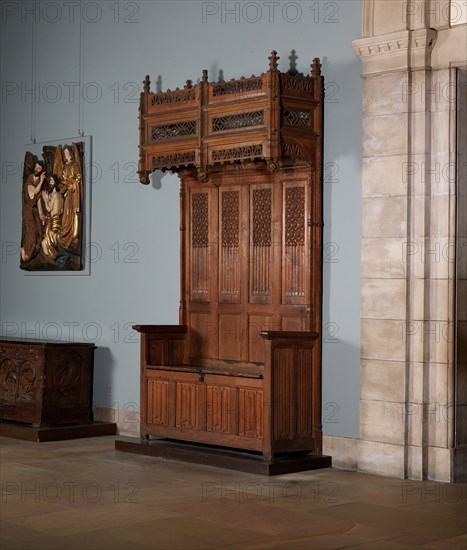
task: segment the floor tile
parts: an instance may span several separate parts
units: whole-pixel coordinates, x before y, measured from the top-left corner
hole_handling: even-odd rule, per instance
[[[269,477],[118,452],[114,450],[114,436],[40,444],[0,438],[1,523],[0,528],[0,547],[7,550],[158,550],[341,550],[404,550],[410,548],[429,550],[464,550],[467,546],[467,485],[404,481],[329,468],[307,472]]]

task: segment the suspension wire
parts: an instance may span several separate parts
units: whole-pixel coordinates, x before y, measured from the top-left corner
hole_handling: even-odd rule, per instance
[[[78,116],[78,135],[84,136],[84,109],[82,99],[83,91],[82,87],[84,78],[84,27],[82,13],[82,4],[83,0],[80,0],[79,28],[79,81]]]
[[[31,55],[31,121],[31,142],[36,144],[36,99],[35,95],[36,89],[36,18],[34,17],[32,18]]]

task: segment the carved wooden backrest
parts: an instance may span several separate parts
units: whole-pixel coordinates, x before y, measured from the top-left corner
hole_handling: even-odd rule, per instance
[[[293,169],[272,173],[252,168],[240,172],[212,174],[209,183],[204,184],[191,177],[183,177],[185,220],[183,236],[186,253],[183,259],[182,276],[186,290],[182,300],[181,323],[190,326],[190,358],[216,358],[239,361],[264,362],[264,341],[259,335],[260,330],[279,330],[302,331],[316,329],[312,314],[313,283],[310,265],[319,270],[319,263],[313,262],[313,252],[320,253],[313,245],[312,178],[309,169]]]

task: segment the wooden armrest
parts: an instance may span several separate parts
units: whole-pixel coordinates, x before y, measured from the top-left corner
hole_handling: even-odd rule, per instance
[[[187,334],[187,325],[133,325],[132,329],[138,332],[146,334],[161,334],[159,335],[168,334]]]
[[[186,362],[185,353],[187,325],[134,325],[132,329],[141,333],[141,361],[147,364],[161,364],[165,365],[180,364]]]
[[[266,330],[264,331],[260,331],[259,333],[264,339],[271,340],[287,339],[292,340],[304,340],[313,341],[319,339],[319,333],[307,331],[274,331]]]

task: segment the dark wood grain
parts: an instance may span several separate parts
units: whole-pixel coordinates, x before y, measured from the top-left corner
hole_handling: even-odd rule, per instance
[[[0,419],[11,420],[29,423],[36,427],[61,424],[83,424],[92,422],[92,393],[94,344],[40,341],[28,341],[4,339],[0,341]]]

